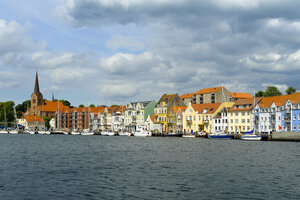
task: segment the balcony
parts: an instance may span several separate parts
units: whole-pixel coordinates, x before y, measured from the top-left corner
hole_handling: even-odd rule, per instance
[[[284,122],[289,123],[291,121],[291,117],[285,116],[284,118]]]

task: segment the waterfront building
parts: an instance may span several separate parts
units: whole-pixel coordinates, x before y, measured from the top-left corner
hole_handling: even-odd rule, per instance
[[[182,133],[183,127],[183,113],[187,107],[185,106],[172,106],[167,116],[167,120],[168,128],[170,132]]]
[[[247,99],[238,99],[231,108],[228,109],[229,132],[232,133],[243,133],[252,131],[253,127],[252,120],[253,120],[252,111],[253,107],[258,103],[259,103],[262,98],[261,97],[255,99],[251,98]]]
[[[212,103],[216,103],[229,102],[230,100],[230,93],[226,88],[222,86],[223,87],[218,87],[208,88],[202,89],[194,93],[192,93],[181,95],[181,98],[187,107],[190,104],[188,103],[197,104]]]
[[[117,110],[114,111],[112,117],[112,131],[121,131],[125,129],[124,119],[125,115],[125,112],[126,106],[118,106]]]
[[[154,101],[147,101],[133,102],[127,105],[126,109],[125,110],[125,115],[124,120],[125,128],[130,131],[135,131],[137,128],[138,125],[140,127],[145,126],[145,121],[147,120],[148,116],[149,115],[153,115],[154,109],[154,107],[156,103],[156,101],[152,100]]]
[[[28,115],[24,115],[18,120],[18,124],[23,126],[26,129],[36,130],[40,130],[45,129],[45,123],[43,119],[39,116]]]
[[[160,124],[161,124],[162,128],[162,132],[165,133],[170,132],[168,131],[173,130],[172,125],[168,126],[168,112],[169,114],[172,107],[173,106],[185,106],[184,103],[178,95],[179,94],[173,94],[167,95],[169,94],[164,94],[156,104],[154,109],[154,113],[155,123]]]
[[[214,103],[196,104],[192,104],[190,103],[183,113],[183,132],[185,133],[204,132],[209,133],[213,133],[213,119],[216,114],[221,110],[221,103]]]
[[[162,128],[161,124],[153,123],[155,122],[154,117],[154,115],[148,115],[148,117],[146,121],[145,122],[146,130],[156,132],[162,132]]]
[[[221,104],[218,110],[214,116],[213,119],[213,133],[215,134],[222,133],[226,133],[230,132],[229,129],[229,111],[235,103],[233,102],[225,102]]]
[[[300,106],[299,108],[300,100],[300,92],[294,94],[269,97],[265,97],[257,104],[255,108],[252,112],[253,116],[254,116],[253,125],[256,131],[262,133],[270,133],[274,131],[280,131],[284,132],[295,131],[300,131],[300,126],[299,128],[300,120],[299,112]]]

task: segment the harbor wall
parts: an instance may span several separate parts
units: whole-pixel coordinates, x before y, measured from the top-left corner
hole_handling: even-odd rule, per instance
[[[271,140],[274,141],[300,141],[300,132],[273,132],[271,136]]]

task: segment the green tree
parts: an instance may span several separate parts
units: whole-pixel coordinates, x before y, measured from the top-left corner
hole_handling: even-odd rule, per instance
[[[95,107],[95,105],[94,104],[90,104],[89,107]]]
[[[82,104],[80,104],[79,107],[80,108],[84,107],[84,105]]]
[[[296,92],[296,88],[295,88],[291,86],[286,89],[286,94],[290,95],[288,94],[294,94]]]
[[[276,87],[274,86],[269,86],[266,90],[264,94],[265,97],[276,96],[282,95],[281,91]]]
[[[263,97],[264,96],[264,92],[260,90],[254,95],[257,97]]]
[[[114,105],[116,104],[109,106],[111,107],[118,107],[120,105]]]
[[[48,130],[50,127],[50,120],[52,119],[46,116],[43,116],[43,119],[45,123],[45,126]]]
[[[4,112],[5,114],[6,112],[6,120],[8,124],[8,126],[12,126],[13,125],[15,121],[14,110],[13,108],[15,104],[13,101],[9,101],[5,102],[0,102],[0,122],[3,123],[5,119],[4,114],[5,116]]]

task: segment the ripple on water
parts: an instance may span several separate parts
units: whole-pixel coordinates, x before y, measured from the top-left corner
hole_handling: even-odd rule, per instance
[[[0,171],[0,199],[300,199],[300,178],[299,169],[300,164],[298,143],[247,142],[234,140],[225,141],[209,140],[185,140],[181,138],[153,138],[117,137],[73,137],[28,135],[4,136],[0,135],[0,156],[1,160]]]

